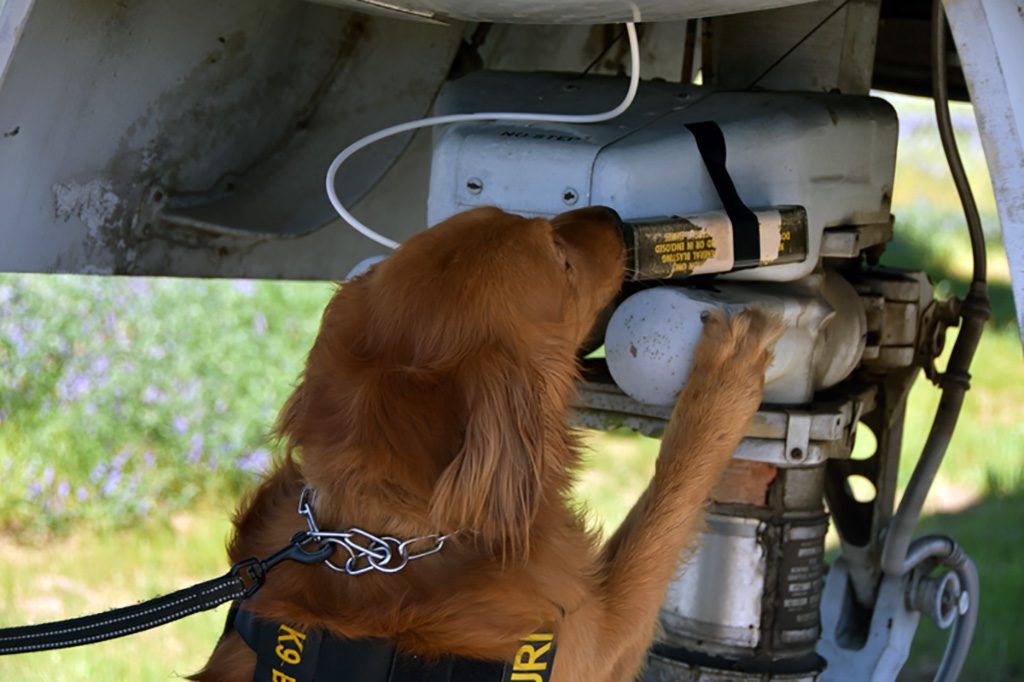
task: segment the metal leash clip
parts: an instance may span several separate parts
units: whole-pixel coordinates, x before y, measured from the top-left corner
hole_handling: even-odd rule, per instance
[[[245,585],[245,590],[243,599],[251,596],[263,585],[267,573],[279,563],[288,560],[304,564],[313,564],[327,561],[329,556],[333,553],[333,547],[329,544],[323,543],[310,551],[303,546],[317,540],[309,531],[301,531],[292,536],[288,545],[266,559],[251,558],[237,562],[231,567],[230,574],[236,576],[242,580]]]

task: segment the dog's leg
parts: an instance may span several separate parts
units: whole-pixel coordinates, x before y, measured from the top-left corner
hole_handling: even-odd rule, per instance
[[[688,383],[679,396],[662,441],[654,476],[645,492],[603,550],[602,587],[605,604],[601,658],[613,657],[614,664],[597,679],[632,679],[653,636],[659,608],[683,550],[693,534],[705,501],[730,459],[763,397],[763,375],[770,358],[766,348],[781,334],[781,326],[758,311],[745,311],[728,320],[721,312],[707,315],[704,334],[697,350]]]

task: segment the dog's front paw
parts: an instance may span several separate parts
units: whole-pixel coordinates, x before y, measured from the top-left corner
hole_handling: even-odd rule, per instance
[[[720,309],[707,310],[702,316],[704,331],[696,351],[687,387],[679,397],[679,401],[720,399],[729,404],[722,406],[740,418],[750,417],[757,408],[763,395],[764,373],[771,361],[770,347],[784,332],[786,327],[779,319],[758,308],[748,308],[728,318]]]

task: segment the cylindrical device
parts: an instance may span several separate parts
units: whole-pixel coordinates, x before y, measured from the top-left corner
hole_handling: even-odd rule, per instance
[[[693,215],[626,222],[623,226],[623,235],[627,248],[627,280],[678,279],[698,275],[730,272],[736,270],[784,264],[802,261],[807,256],[807,213],[801,206],[782,206],[753,210],[758,228],[746,234],[738,234],[737,229],[725,211],[713,211]]]
[[[795,404],[810,401],[815,391],[839,383],[857,366],[866,341],[866,315],[854,288],[837,273],[827,272],[812,275],[799,282],[754,288],[746,285],[717,283],[714,290],[664,286],[641,291],[625,299],[611,316],[605,335],[605,352],[609,372],[624,393],[645,404],[671,405],[686,382],[694,353],[704,328],[699,314],[710,307],[724,309],[729,315],[755,305],[780,318],[788,329],[773,348],[773,359],[765,375],[765,402]]]
[[[680,566],[668,589],[660,614],[663,638],[651,649],[642,681],[647,682],[696,682],[746,680],[781,682],[815,682],[825,663],[814,651],[821,632],[819,609],[824,577],[824,539],[828,522],[822,506],[824,465],[779,469],[767,463],[733,460],[714,492],[698,549]]]

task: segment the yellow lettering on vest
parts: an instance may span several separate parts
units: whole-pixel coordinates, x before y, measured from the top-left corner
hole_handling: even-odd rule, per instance
[[[281,643],[291,641],[295,643],[299,651],[302,652],[306,635],[282,623],[279,627],[279,633],[284,633],[278,635],[278,642]]]
[[[536,673],[517,673],[513,672],[510,678],[513,682],[544,682],[540,674]]]
[[[286,648],[284,645],[278,645],[275,649],[276,655],[285,663],[292,665],[298,665],[301,661],[301,656],[299,652],[293,649]]]
[[[273,668],[272,673],[272,682],[297,682],[296,678],[287,675]]]
[[[283,624],[279,626],[279,633],[277,638],[278,644],[275,650],[276,655],[285,663],[293,665],[298,665],[301,661],[301,653],[304,647],[305,634],[301,633],[286,625]],[[297,649],[285,645],[290,643],[294,644]]]
[[[525,644],[520,647],[517,652],[514,660],[513,671],[528,671],[545,670],[547,667],[547,662],[537,660],[548,653],[552,646],[551,641],[541,646],[536,646],[529,644]]]

